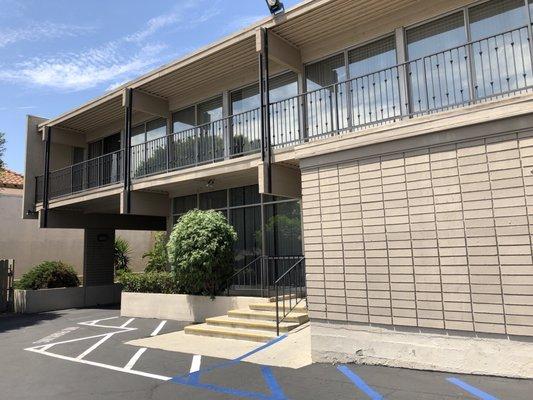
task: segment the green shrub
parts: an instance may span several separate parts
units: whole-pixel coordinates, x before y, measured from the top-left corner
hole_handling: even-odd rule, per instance
[[[17,284],[17,288],[27,290],[33,289],[33,290],[49,288],[76,287],[81,284],[73,267],[60,261],[45,261],[34,267],[29,271],[23,275]]]
[[[130,246],[128,242],[124,239],[120,237],[116,237],[114,244],[114,266],[115,274],[122,270],[129,271],[128,265],[130,260]]]
[[[185,293],[190,294],[201,294],[214,296],[224,289],[227,281],[233,272],[234,255],[233,246],[237,239],[237,235],[234,229],[220,212],[193,210],[182,216],[172,230],[167,246],[169,263]]]
[[[143,259],[147,257],[148,261],[145,268],[145,272],[161,272],[169,270],[167,247],[166,247],[168,239],[165,232],[158,232],[155,236],[155,240],[152,249],[147,252],[143,255]]]
[[[153,293],[173,294],[180,293],[177,281],[171,272],[152,272],[139,274],[128,272],[124,272],[118,278],[118,280],[123,286],[122,290],[126,292]]]

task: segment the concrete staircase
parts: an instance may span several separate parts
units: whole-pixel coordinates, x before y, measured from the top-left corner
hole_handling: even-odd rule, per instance
[[[276,298],[270,298],[269,302],[250,304],[248,309],[236,310],[229,311],[227,315],[215,317],[207,318],[205,323],[187,326],[184,330],[186,334],[236,339],[260,342],[268,342],[276,337]],[[280,324],[280,334],[286,333],[308,321],[308,315],[305,300],[302,300],[285,318]],[[286,299],[279,299],[280,311],[282,315],[283,300],[288,311],[290,302]],[[291,304],[294,305],[294,299]]]

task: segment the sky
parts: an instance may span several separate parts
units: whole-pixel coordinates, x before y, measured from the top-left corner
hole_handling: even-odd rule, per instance
[[[268,9],[264,0],[80,0],[0,0],[0,132],[6,133],[7,149],[4,157],[8,168],[23,173],[25,152],[26,118],[28,114],[50,119],[147,72],[247,26],[269,15]],[[283,0],[286,8],[294,6],[299,0]]]

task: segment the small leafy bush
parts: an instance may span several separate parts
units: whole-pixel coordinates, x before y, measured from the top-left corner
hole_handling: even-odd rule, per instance
[[[34,267],[29,271],[23,275],[16,285],[17,289],[29,290],[33,289],[33,290],[49,288],[76,287],[80,285],[79,279],[73,267],[60,261],[45,261]]]
[[[169,270],[168,258],[167,249],[167,244],[168,238],[165,232],[158,232],[155,236],[155,240],[152,249],[147,252],[143,255],[143,259],[147,257],[148,261],[145,268],[145,272],[161,272]]]
[[[167,246],[169,263],[185,293],[207,295],[213,297],[224,289],[233,272],[234,255],[233,247],[237,239],[237,235],[234,229],[220,212],[212,211],[192,210],[182,216],[172,230]]]
[[[130,259],[130,247],[129,242],[124,239],[120,237],[116,237],[114,244],[114,269],[116,275],[120,271],[130,271],[128,266]]]
[[[151,272],[139,274],[128,272],[121,274],[118,278],[118,280],[123,286],[122,290],[126,292],[153,293],[157,293],[170,294],[179,293],[179,286],[174,276],[171,272]]]

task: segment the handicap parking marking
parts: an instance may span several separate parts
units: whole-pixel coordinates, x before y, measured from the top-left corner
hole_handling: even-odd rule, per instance
[[[202,375],[213,370],[230,368],[239,364],[249,357],[273,345],[286,338],[287,333],[274,339],[232,360],[227,361],[202,369],[196,367],[194,357],[189,374],[182,376],[176,376],[171,379],[171,382],[181,385],[188,386],[200,389],[205,389],[210,391],[249,399],[268,400],[287,400],[282,388],[277,381],[270,367],[262,365],[260,368],[262,377],[270,393],[265,393],[249,391],[223,386],[205,383],[201,382]],[[196,363],[199,363],[200,358],[197,359]]]
[[[101,345],[111,337],[127,332],[137,330],[137,328],[128,326],[136,319],[132,317],[120,325],[105,325],[100,322],[120,318],[118,317],[111,317],[97,320],[92,320],[78,323],[78,325],[83,325],[97,328],[114,329],[114,331],[110,332],[78,338],[50,343],[42,345],[25,348],[24,350],[51,357],[81,364],[89,365],[125,373],[142,376],[163,381],[169,381],[173,377],[136,370],[132,368],[146,350],[140,349],[137,352],[124,367],[87,360],[83,358]],[[99,340],[76,357],[72,357],[55,353],[49,350],[54,347],[64,344],[84,341],[88,341],[99,338]]]
[[[458,378],[454,377],[450,377],[445,380],[459,387],[470,394],[480,400],[501,400],[493,395],[487,393],[480,389],[469,384]]]
[[[340,365],[336,368],[342,373],[360,390],[364,393],[372,400],[382,400],[385,398],[375,390],[368,385],[364,380],[351,370],[348,366],[344,365]]]

